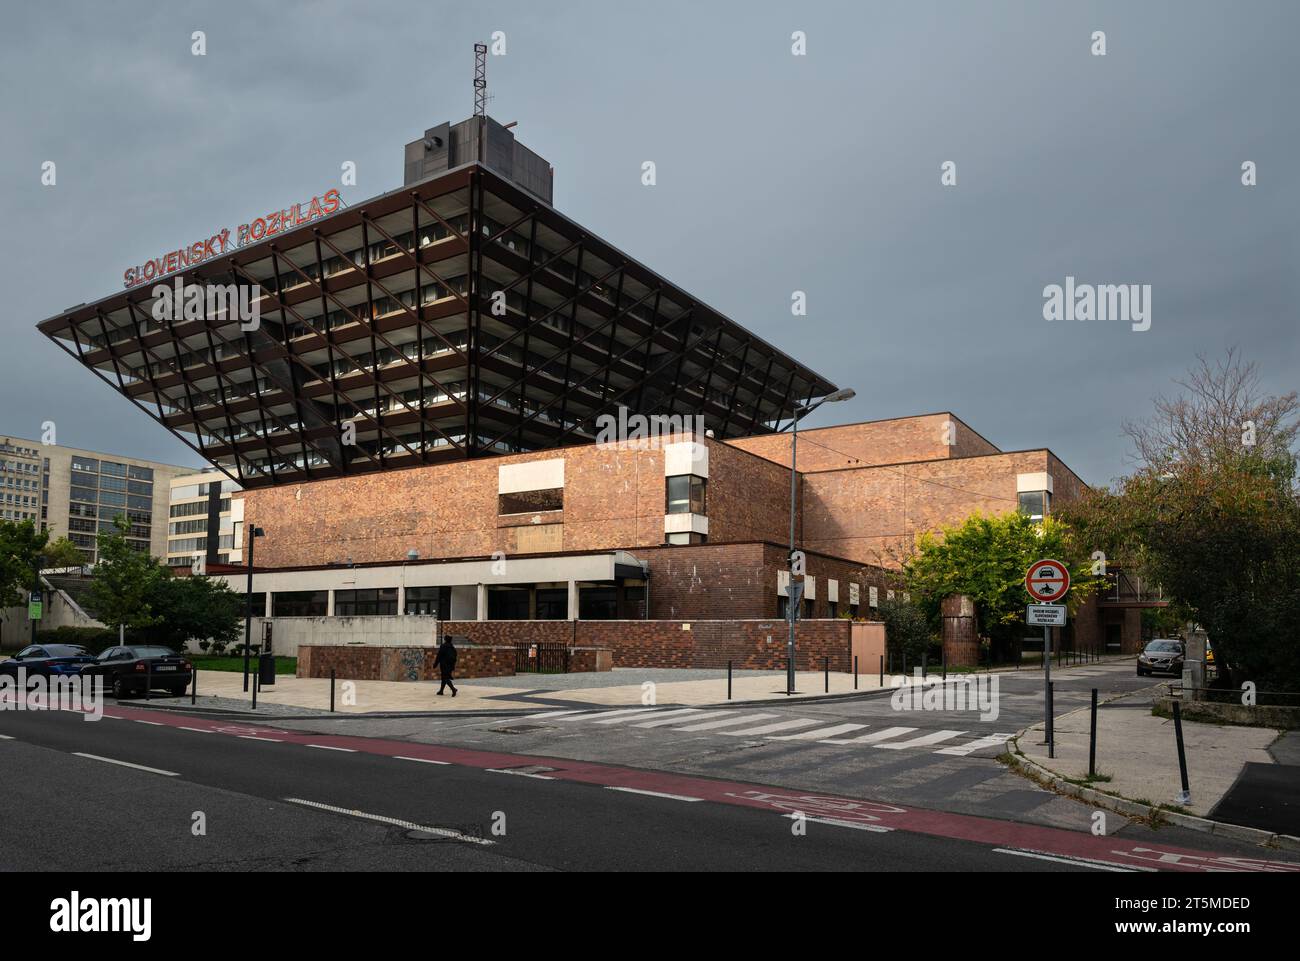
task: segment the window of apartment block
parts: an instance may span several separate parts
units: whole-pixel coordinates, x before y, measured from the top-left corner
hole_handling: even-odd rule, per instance
[[[666,478],[666,505],[665,512],[669,514],[684,513],[706,514],[706,479],[695,475],[679,475]]]
[[[277,617],[300,616],[311,616],[322,617],[328,614],[328,591],[298,591],[294,592],[275,592],[272,601],[272,614]]]
[[[563,487],[550,489],[499,494],[498,515],[521,514],[563,510]]]
[[[335,592],[335,616],[380,616],[397,614],[397,588],[341,590]]]
[[[1031,520],[1041,521],[1050,510],[1051,494],[1047,491],[1035,491],[1031,492],[1022,492],[1018,494],[1019,511],[1029,516]]]
[[[828,601],[828,617],[833,619],[838,617],[838,602]]]

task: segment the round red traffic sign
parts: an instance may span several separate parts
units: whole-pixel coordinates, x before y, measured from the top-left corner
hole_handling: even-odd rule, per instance
[[[1029,569],[1025,579],[1026,589],[1033,598],[1043,603],[1061,600],[1069,590],[1070,580],[1068,569],[1057,560],[1046,559],[1035,562]]]

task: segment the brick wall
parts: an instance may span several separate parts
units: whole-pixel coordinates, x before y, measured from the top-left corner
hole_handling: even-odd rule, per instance
[[[815,472],[854,466],[865,466],[937,459],[959,458],[999,452],[996,447],[951,413],[943,412],[927,415],[821,428],[800,429],[799,434],[810,442],[798,446],[798,466],[801,472]],[[785,433],[728,440],[728,444],[789,467],[790,437]]]
[[[1046,450],[1030,451],[814,473],[805,476],[803,511],[805,540],[808,548],[882,566],[896,566],[918,534],[960,522],[973,513],[999,514],[1018,509],[1017,474],[1051,472],[1058,499],[1076,496],[1083,483]]]
[[[576,646],[609,649],[614,667],[671,668],[725,668],[729,659],[736,669],[778,670],[785,666],[786,622],[773,620],[658,621],[603,621],[547,622],[504,621],[482,622],[446,622],[443,632],[468,637],[475,644],[530,642],[565,643],[576,637]],[[843,619],[801,621],[797,635],[797,669],[821,670],[824,657],[829,657],[831,670],[850,671],[850,621]]]
[[[396,681],[433,680],[440,675],[433,665],[436,648],[389,648],[370,646],[341,646],[303,645],[298,650],[297,677],[329,677],[332,668],[339,679]],[[487,645],[458,645],[458,656],[455,676],[461,678],[514,676],[515,650],[513,646]]]

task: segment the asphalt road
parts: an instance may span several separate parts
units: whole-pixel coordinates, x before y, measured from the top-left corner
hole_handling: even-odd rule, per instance
[[[133,701],[92,722],[72,713],[0,710],[0,757],[10,809],[30,814],[0,823],[0,869],[259,870],[940,870],[1297,870],[1295,859],[1200,836],[1188,840],[1167,829],[1132,835],[1129,828],[1102,837],[1050,824],[1050,819],[975,815],[883,800],[874,791],[830,792],[808,784],[807,770],[780,770],[774,778],[740,780],[717,764],[708,778],[673,766],[638,764],[634,750],[615,761],[594,762],[562,757],[563,741],[551,736],[549,753],[524,753],[456,743],[458,729],[470,741],[488,724],[486,736],[519,744],[508,723],[529,727],[528,738],[559,728],[572,756],[579,742],[604,751],[624,724],[607,724],[597,733],[595,712],[575,712],[579,721],[463,718],[452,724],[438,721],[438,736],[402,736],[294,730],[282,723],[163,712]],[[866,719],[889,702],[875,699],[793,705],[782,710],[830,710]],[[932,755],[931,745],[879,753],[912,762]],[[751,737],[725,738],[710,719],[707,730],[686,735],[747,744]],[[679,722],[639,731],[677,743]],[[944,763],[998,763],[968,754],[940,757]],[[752,708],[723,710],[729,724]],[[801,718],[800,730],[833,718]],[[400,722],[418,728],[427,718]]]
[[[603,786],[504,774],[466,766],[421,763],[388,756],[332,750],[127,720],[88,722],[73,713],[0,712],[0,751],[8,810],[28,814],[0,820],[0,869],[7,870],[775,870],[1068,870],[1079,865],[991,852],[996,845],[896,831],[878,832],[812,821],[803,837],[793,834],[794,821],[772,811],[610,790]],[[206,833],[197,837],[192,830],[201,811]],[[492,833],[504,815],[505,835]],[[102,759],[154,768],[147,771]]]

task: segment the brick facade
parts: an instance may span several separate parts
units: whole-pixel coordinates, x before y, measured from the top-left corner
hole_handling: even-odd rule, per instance
[[[615,668],[726,668],[729,659],[735,669],[779,670],[785,667],[787,624],[778,620],[651,621],[597,621],[551,622],[524,621],[446,622],[444,632],[469,638],[471,644],[488,646],[518,643],[569,643],[576,646],[611,650]],[[845,619],[802,621],[797,628],[796,665],[798,670],[820,670],[828,657],[830,670],[851,671],[850,642],[851,622]]]

